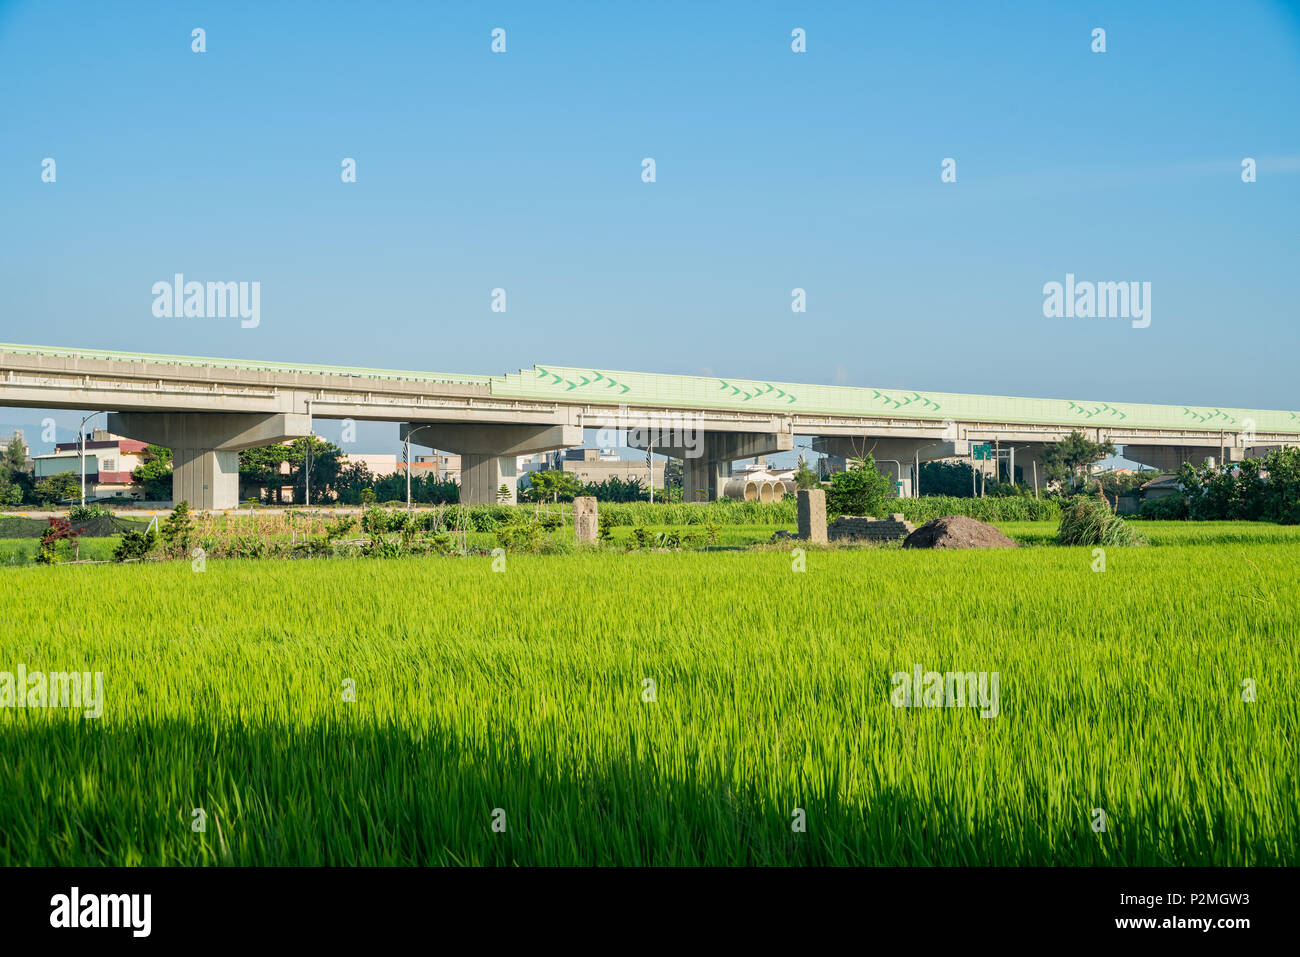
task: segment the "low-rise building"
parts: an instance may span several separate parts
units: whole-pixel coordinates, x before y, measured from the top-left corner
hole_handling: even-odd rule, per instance
[[[1174,495],[1181,495],[1183,493],[1177,474],[1164,474],[1145,483],[1140,487],[1142,501],[1154,501]]]
[[[437,452],[431,455],[421,455],[414,457],[412,464],[412,475],[425,474],[433,479],[441,481],[449,480],[459,482],[461,473],[461,455]],[[428,470],[422,473],[421,469]]]
[[[347,453],[341,457],[341,466],[345,468],[351,465],[361,464],[366,466],[371,475],[376,478],[386,477],[399,471],[399,462],[397,454],[383,453]]]
[[[143,490],[132,478],[133,470],[144,462],[143,453],[147,443],[117,436],[99,428],[88,435],[83,444],[76,441],[56,444],[54,452],[32,457],[33,475],[37,481],[66,471],[81,476],[83,452],[87,499],[112,498],[143,499]]]

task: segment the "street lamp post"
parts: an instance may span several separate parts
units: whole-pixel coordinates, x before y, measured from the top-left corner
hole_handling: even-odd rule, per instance
[[[895,464],[897,472],[899,491],[901,491],[902,480],[901,473],[901,464],[898,460],[886,459],[879,459],[878,462]]]
[[[314,433],[311,422],[311,408],[312,400],[308,399],[306,405],[309,429],[306,439],[305,460],[305,472],[304,476],[305,486],[305,505],[310,506],[310,482],[311,456]]]
[[[85,507],[85,465],[84,458],[85,444],[84,427],[87,421],[103,412],[93,412],[84,416],[78,429],[80,469],[80,502],[81,506]]]
[[[409,513],[412,507],[411,498],[411,470],[410,451],[411,437],[423,429],[429,427],[429,425],[424,425],[410,431],[407,434],[404,441],[404,457],[406,476],[406,504]]]

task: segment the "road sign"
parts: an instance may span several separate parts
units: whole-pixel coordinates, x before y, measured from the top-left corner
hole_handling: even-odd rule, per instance
[[[972,456],[975,460],[990,460],[992,457],[992,448],[991,443],[976,443],[971,446]]]

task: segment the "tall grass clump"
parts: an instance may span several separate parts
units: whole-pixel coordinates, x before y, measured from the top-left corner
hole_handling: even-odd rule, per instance
[[[1129,546],[1146,544],[1146,540],[1114,512],[1104,497],[1080,496],[1067,506],[1062,516],[1057,536],[1057,543],[1061,545],[1104,546]]]

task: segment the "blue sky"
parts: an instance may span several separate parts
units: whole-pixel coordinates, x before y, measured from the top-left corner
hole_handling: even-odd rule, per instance
[[[0,341],[498,374],[537,363],[965,392],[1294,409],[1300,299],[1300,10],[1295,3],[652,3],[72,3],[0,0]],[[181,271],[189,279],[261,282],[261,325],[153,317],[151,286]],[[1152,322],[1044,319],[1042,286],[1071,272],[1082,279],[1152,283]],[[375,426],[370,444],[386,452],[396,446],[396,428]],[[40,421],[37,412],[4,409],[0,428]],[[791,313],[792,288],[807,290],[807,314]],[[357,183],[340,182],[342,158],[356,158]],[[1257,160],[1258,182],[1241,182],[1242,157]],[[957,183],[939,181],[943,158],[956,159]],[[490,52],[494,27],[506,29],[507,53]],[[495,287],[507,290],[507,313],[489,310]],[[191,52],[192,28],[206,30],[207,53]],[[790,51],[793,28],[807,31],[807,53]],[[656,159],[657,182],[641,182],[642,158]],[[41,182],[43,158],[56,159],[57,182]],[[1106,29],[1106,53],[1091,52],[1093,28]]]

